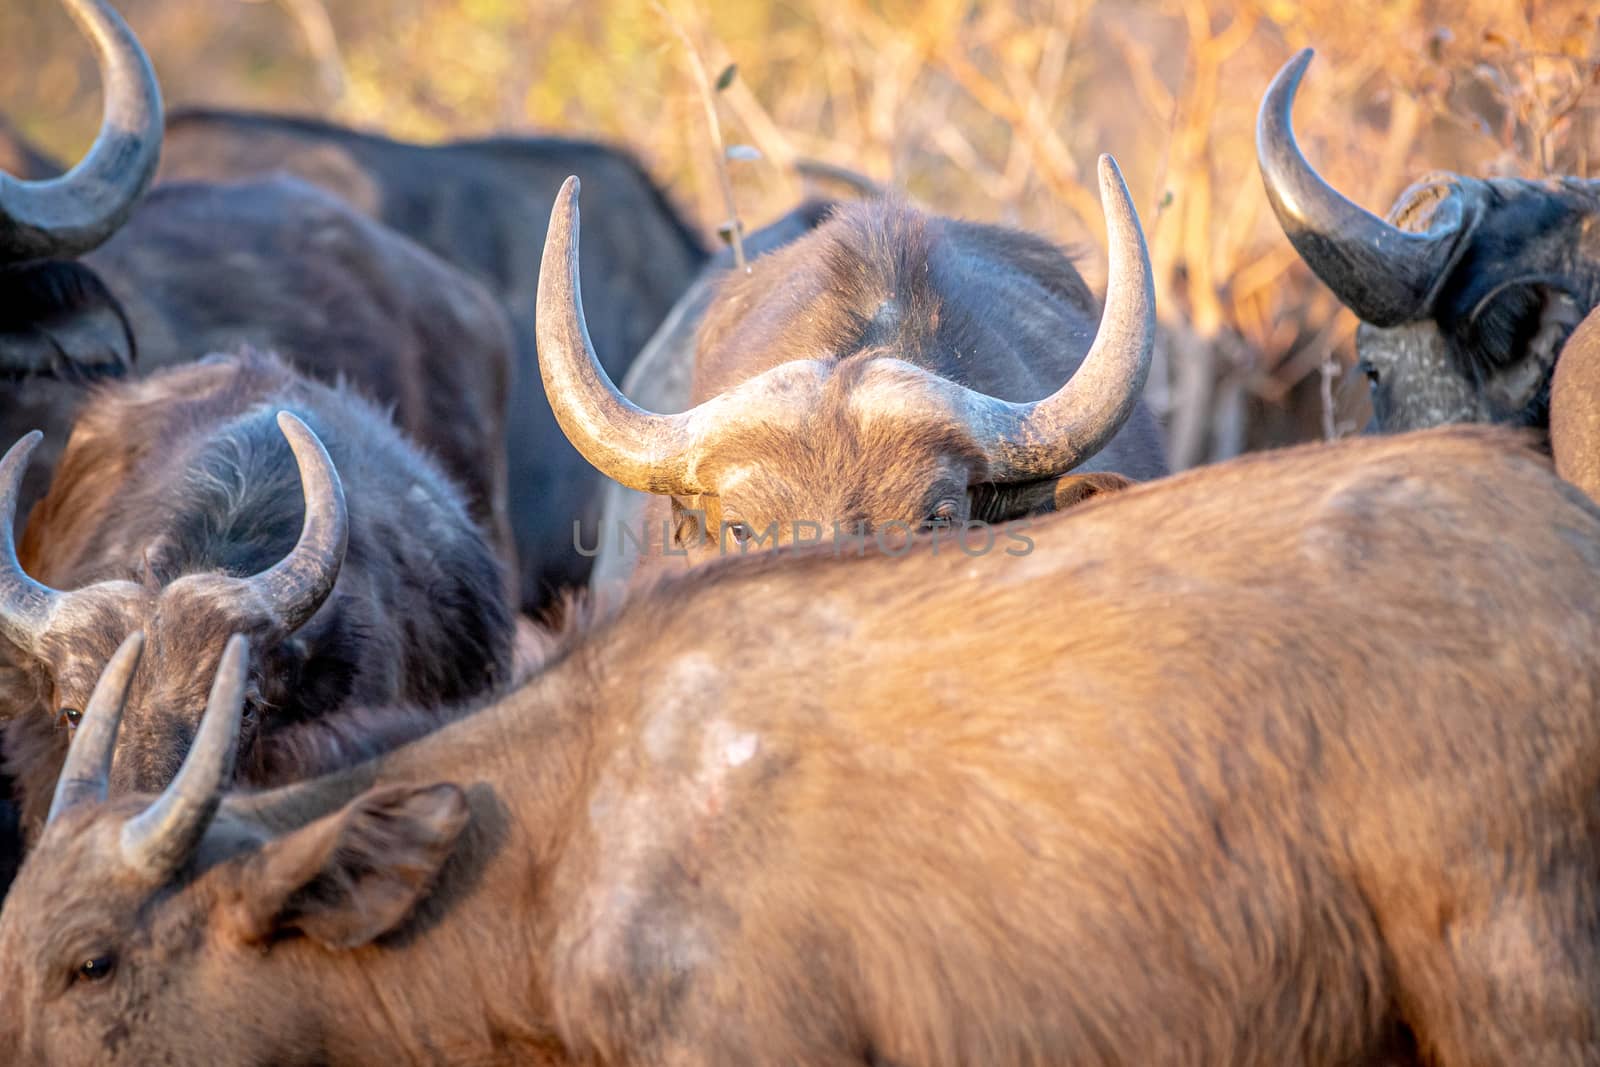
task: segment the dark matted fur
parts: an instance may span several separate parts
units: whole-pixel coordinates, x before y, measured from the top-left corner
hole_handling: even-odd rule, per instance
[[[1478,421],[1544,428],[1549,422],[1550,382],[1560,350],[1577,324],[1600,300],[1600,182],[1575,179],[1537,181],[1503,178],[1479,179],[1443,172],[1426,176],[1398,198],[1388,218],[1404,230],[1426,233],[1441,205],[1453,199],[1466,220],[1446,276],[1438,281],[1432,304],[1420,312],[1418,321],[1386,329],[1363,323],[1358,336],[1358,351],[1373,379],[1374,414],[1380,428],[1398,431],[1460,421]]]
[[[93,269],[74,261],[48,261],[19,265],[0,265],[0,334],[0,379],[15,381],[37,376],[48,376],[72,382],[119,376],[131,370],[137,357],[137,345],[124,309]]]

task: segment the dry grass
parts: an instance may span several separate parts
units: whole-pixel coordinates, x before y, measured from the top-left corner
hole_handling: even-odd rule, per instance
[[[663,18],[659,0],[527,3],[522,0],[123,0],[129,19],[151,48],[172,101],[311,111],[421,140],[503,129],[556,129],[599,135],[631,145],[708,228],[730,217],[685,39],[712,72],[737,62],[739,75],[715,100],[728,142],[755,146],[761,158],[730,166],[739,213],[753,223],[780,212],[801,192],[791,162],[809,156],[861,170],[944,212],[1024,226],[1086,248],[1085,273],[1101,275],[1099,208],[1090,177],[1097,152],[1113,151],[1129,178],[1150,237],[1167,337],[1150,395],[1168,419],[1175,461],[1184,466],[1260,446],[1344,432],[1366,419],[1360,387],[1347,382],[1354,322],[1312,281],[1276,228],[1254,168],[1253,121],[1260,95],[1275,69],[1299,46],[1319,49],[1296,112],[1304,146],[1333,182],[1380,212],[1409,181],[1434,168],[1477,173],[1588,174],[1600,145],[1600,29],[1581,0],[1397,0],[1381,5],[1335,0],[1100,0],[840,0],[799,2],[672,0],[682,39]],[[60,154],[80,150],[95,120],[94,66],[61,14],[43,2],[0,7],[0,99],[29,133]]]

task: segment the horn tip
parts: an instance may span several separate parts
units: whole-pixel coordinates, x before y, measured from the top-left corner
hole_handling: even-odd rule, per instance
[[[560,190],[560,198],[564,201],[576,200],[581,191],[581,181],[577,175],[571,175],[564,180]]]
[[[1098,174],[1100,181],[1103,195],[1114,194],[1126,188],[1125,179],[1115,158],[1108,153],[1102,153],[1098,160]]]
[[[29,456],[43,439],[44,435],[41,430],[35,429],[25,434],[16,441],[9,451],[24,458]]]
[[[1298,51],[1283,67],[1274,80],[1273,89],[1282,89],[1291,101],[1305,72],[1308,68],[1315,54],[1314,49],[1307,47]]]
[[[142,653],[146,638],[145,632],[141,629],[132,632],[126,636],[114,656],[121,656],[125,654],[133,656],[137,656]]]
[[[303,419],[293,412],[285,409],[278,412],[275,422],[297,456],[303,454],[303,450],[308,448],[326,457],[326,448],[319,437]]]
[[[0,462],[6,470],[12,472],[18,486],[37,446],[44,438],[42,431],[35,429],[20,437],[6,452]],[[15,491],[16,485],[11,490]]]

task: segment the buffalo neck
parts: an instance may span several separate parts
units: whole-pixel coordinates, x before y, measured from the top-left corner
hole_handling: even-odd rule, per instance
[[[385,756],[310,782],[231,800],[228,807],[272,833],[282,833],[336,811],[371,787],[452,782],[466,791],[472,816],[434,888],[404,925],[374,945],[351,951],[329,950],[305,938],[281,942],[269,950],[321,1019],[318,1061],[331,1064],[417,1061],[492,1063],[566,1063],[553,1034],[543,961],[553,919],[546,888],[587,771],[595,723],[584,657],[574,656],[493,705]]]

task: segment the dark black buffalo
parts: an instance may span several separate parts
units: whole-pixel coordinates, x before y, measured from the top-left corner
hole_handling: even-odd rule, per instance
[[[497,560],[452,481],[377,408],[350,389],[312,382],[269,355],[221,356],[97,390],[73,431],[49,491],[27,523],[19,559],[10,541],[11,513],[36,434],[22,439],[0,465],[0,630],[22,654],[0,699],[10,764],[22,788],[27,825],[38,826],[78,716],[100,671],[129,632],[143,629],[149,638],[133,688],[114,777],[120,787],[151,788],[170,780],[188,747],[227,636],[235,632],[251,635],[251,725],[241,748],[239,777],[260,784],[298,778],[293,737],[347,708],[400,702],[435,710],[482,693],[508,678],[512,619]]]
[[[540,355],[546,389],[566,433],[595,466],[623,485],[670,498],[680,517],[704,513],[676,524],[676,541],[691,556],[727,551],[730,540],[776,544],[819,538],[843,524],[854,532],[1010,519],[1052,506],[1065,475],[1074,469],[1112,471],[1142,479],[1164,474],[1165,462],[1156,420],[1140,398],[1154,341],[1153,283],[1139,222],[1115,163],[1104,157],[1100,177],[1110,243],[1109,283],[1103,316],[1078,272],[1056,247],[1024,232],[931,216],[893,199],[869,199],[839,208],[826,222],[719,283],[698,333],[689,410],[660,414],[637,406],[616,388],[589,340],[584,307],[607,308],[580,296],[576,179],[565,187],[550,228],[541,277]]]
[[[511,520],[523,569],[522,605],[536,611],[554,589],[584,582],[590,562],[573,549],[571,530],[574,518],[592,525],[598,515],[603,481],[563,436],[547,405],[536,367],[535,328],[539,256],[556,190],[568,174],[579,174],[589,191],[592,220],[583,237],[584,285],[605,315],[594,318],[591,338],[608,372],[619,379],[708,256],[700,241],[633,156],[611,147],[581,140],[506,137],[429,146],[408,144],[311,120],[231,112],[196,111],[175,115],[168,125],[160,178],[230,180],[282,170],[318,184],[484,282],[504,302],[518,335],[520,356],[513,385],[508,440]]]
[[[1276,77],[1262,102],[1257,125],[1257,152],[1268,196],[1288,237],[1307,264],[1362,321],[1356,337],[1361,367],[1370,381],[1375,421],[1382,430],[1406,430],[1452,422],[1492,422],[1543,427],[1548,423],[1551,375],[1565,340],[1600,298],[1600,183],[1580,180],[1477,179],[1444,172],[1430,174],[1401,194],[1384,221],[1353,203],[1322,180],[1299,150],[1290,121],[1295,92],[1313,54],[1308,48],[1297,55]]]
[[[392,411],[396,422],[431,450],[462,485],[474,513],[513,564],[505,505],[506,480],[503,435],[514,339],[502,310],[484,286],[318,188],[284,176],[237,184],[174,183],[143,196],[161,148],[161,100],[147,57],[119,17],[100,0],[62,0],[99,49],[107,103],[103,127],[87,157],[60,182],[28,182],[0,174],[0,439],[13,440],[36,427],[47,434],[22,495],[20,513],[43,491],[89,380],[148,371],[246,345],[277,352],[298,368],[326,381],[347,380]]]

